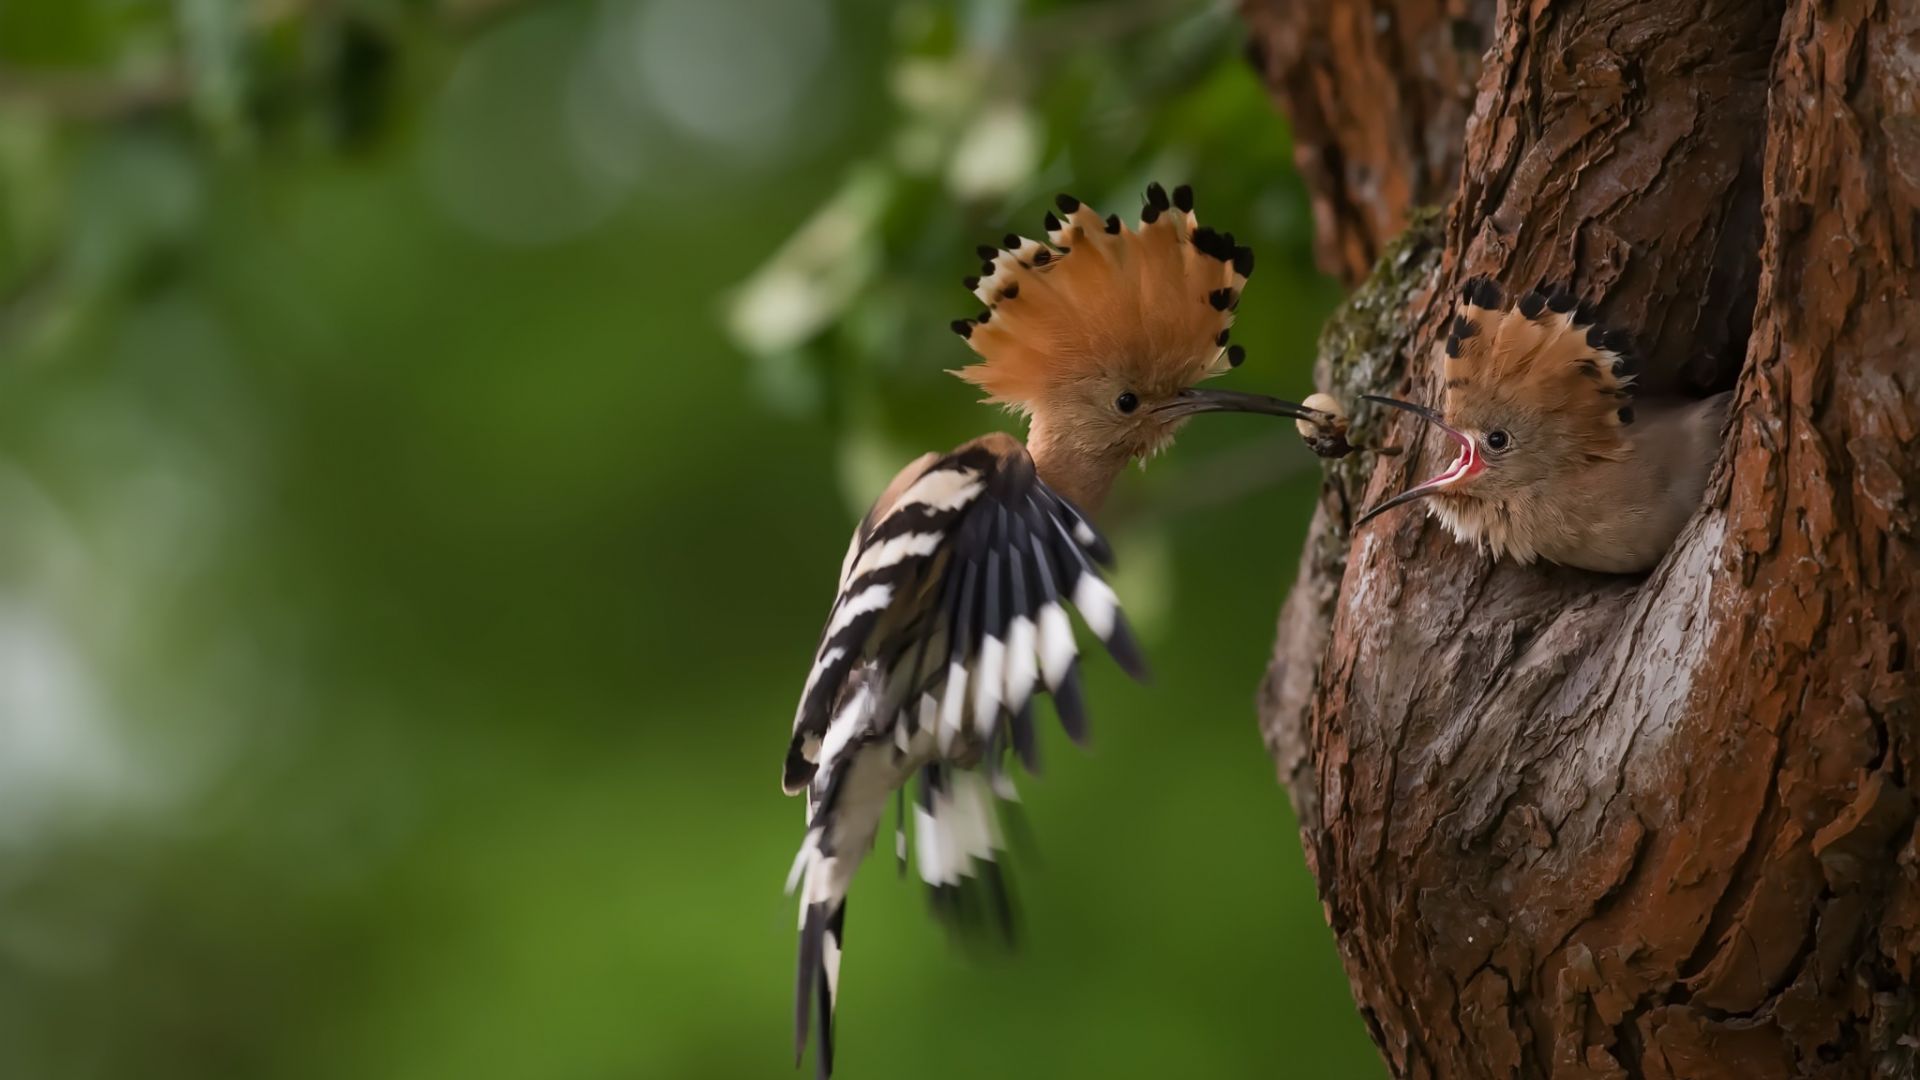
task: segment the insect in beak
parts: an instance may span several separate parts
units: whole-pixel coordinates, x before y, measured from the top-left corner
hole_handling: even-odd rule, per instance
[[[1323,425],[1330,424],[1335,418],[1330,414],[1295,403],[1263,395],[1223,390],[1190,388],[1182,391],[1172,400],[1154,409],[1155,417],[1170,419],[1206,412],[1246,412],[1289,417]]]
[[[1357,528],[1388,510],[1419,498],[1437,493],[1482,471],[1486,466],[1473,439],[1447,424],[1438,412],[1424,406],[1376,395],[1362,395],[1364,399],[1418,415],[1439,428],[1460,445],[1459,455],[1440,474],[1381,503],[1362,515],[1353,525]]]

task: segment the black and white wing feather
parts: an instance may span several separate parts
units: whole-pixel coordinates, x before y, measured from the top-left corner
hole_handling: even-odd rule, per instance
[[[1021,720],[1041,684],[1051,693],[1065,729],[1077,740],[1085,735],[1085,720],[1077,677],[1077,645],[1065,608],[1071,603],[1125,671],[1144,678],[1144,662],[1115,597],[1099,570],[1112,562],[1110,548],[1082,513],[1038,478],[1024,446],[1007,435],[989,435],[941,457],[927,455],[900,475],[858,528],[843,565],[840,584],[798,706],[783,772],[783,789],[796,794],[812,781],[835,709],[857,667],[874,663],[882,676],[879,707],[911,737],[920,727],[923,699],[935,689],[933,712],[943,750],[968,733],[988,742],[1009,718],[1018,746],[1031,746],[1031,725]]]
[[[993,804],[1001,760],[1009,749],[1031,769],[1038,765],[1032,701],[1047,692],[1071,737],[1084,738],[1086,723],[1077,670],[1078,649],[1067,609],[1072,605],[1125,670],[1144,678],[1144,663],[1101,567],[1111,562],[1107,544],[1080,512],[1039,479],[1024,446],[1007,435],[989,435],[943,456],[927,455],[898,475],[857,530],[843,564],[839,587],[799,704],[782,774],[785,791],[807,791],[808,827],[788,885],[801,891],[795,1057],[803,1055],[811,1020],[817,1020],[819,1076],[832,1068],[832,1025],[848,887],[860,861],[871,847],[886,805],[917,776],[921,783],[914,830],[918,869],[946,911],[979,871],[1004,917],[1006,892],[992,858],[1000,840]]]

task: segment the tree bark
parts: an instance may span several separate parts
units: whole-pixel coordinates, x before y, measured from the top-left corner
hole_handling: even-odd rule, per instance
[[[1316,228],[1316,254],[1323,271],[1351,285],[1366,276],[1389,242],[1406,227],[1412,208],[1442,202],[1457,185],[1462,147],[1460,136],[1473,103],[1482,54],[1493,26],[1495,0],[1247,0],[1241,9],[1249,30],[1249,57],[1292,122],[1296,165],[1308,187]]]
[[[1359,1007],[1393,1074],[1411,1077],[1839,1077],[1919,1075],[1920,836],[1912,790],[1920,760],[1920,548],[1915,537],[1920,445],[1920,6],[1906,0],[1568,0],[1505,4],[1490,22],[1470,116],[1429,95],[1410,106],[1403,72],[1383,98],[1366,99],[1365,50],[1329,27],[1369,14],[1412,22],[1442,8],[1470,21],[1458,0],[1248,1],[1247,19],[1262,42],[1296,32],[1305,43],[1261,51],[1306,159],[1353,161],[1352,133],[1299,113],[1332,99],[1396,135],[1370,157],[1415,178],[1460,170],[1445,216],[1370,202],[1427,182],[1367,188],[1338,169],[1307,173],[1318,205],[1365,208],[1323,219],[1323,253],[1381,252],[1373,273],[1323,338],[1319,383],[1349,401],[1364,391],[1437,399],[1435,348],[1461,280],[1485,273],[1518,292],[1543,279],[1568,280],[1644,350],[1642,387],[1655,393],[1737,388],[1733,416],[1704,507],[1657,570],[1631,579],[1489,561],[1413,512],[1349,532],[1353,511],[1440,464],[1414,424],[1361,411],[1355,419],[1420,452],[1331,468],[1261,696],[1263,732],[1294,798],[1305,847]],[[1394,63],[1427,79],[1456,61],[1409,51]]]

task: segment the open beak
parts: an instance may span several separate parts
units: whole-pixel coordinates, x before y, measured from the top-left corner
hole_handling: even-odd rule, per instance
[[[1431,479],[1377,505],[1362,515],[1353,525],[1357,528],[1388,510],[1419,498],[1437,493],[1480,472],[1486,466],[1473,440],[1445,422],[1439,413],[1424,406],[1376,395],[1363,395],[1362,399],[1413,413],[1432,423],[1460,445],[1459,454],[1447,468]]]
[[[1171,401],[1154,410],[1155,416],[1171,419],[1207,412],[1245,412],[1289,417],[1321,425],[1330,424],[1335,418],[1330,414],[1291,402],[1263,395],[1224,390],[1191,388],[1181,392]]]

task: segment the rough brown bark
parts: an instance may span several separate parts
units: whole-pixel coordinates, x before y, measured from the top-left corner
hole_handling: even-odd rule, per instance
[[[1920,551],[1915,535],[1920,453],[1920,10],[1905,0],[1537,2],[1501,10],[1461,139],[1463,172],[1444,231],[1416,224],[1327,335],[1321,382],[1348,397],[1367,390],[1434,399],[1432,348],[1459,280],[1483,272],[1512,287],[1565,278],[1641,341],[1654,390],[1737,386],[1735,410],[1706,506],[1659,569],[1640,579],[1487,561],[1412,513],[1348,534],[1350,510],[1438,464],[1420,453],[1331,471],[1262,697],[1263,728],[1300,812],[1303,840],[1360,1009],[1396,1076],[1907,1077],[1920,1074],[1920,1000],[1912,984],[1920,937],[1920,841],[1912,789],[1920,759]],[[1394,419],[1395,440],[1420,446],[1420,433]]]
[[[1366,276],[1390,240],[1405,228],[1411,208],[1445,201],[1458,183],[1462,132],[1472,105],[1481,57],[1493,25],[1495,0],[1243,0],[1242,13],[1249,29],[1249,56],[1292,123],[1296,164],[1308,187],[1316,226],[1316,253],[1322,269],[1350,284]]]

